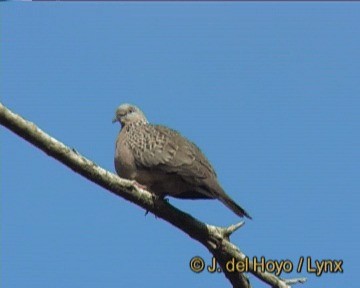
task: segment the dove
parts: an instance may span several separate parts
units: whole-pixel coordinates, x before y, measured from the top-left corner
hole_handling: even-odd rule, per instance
[[[218,199],[236,214],[241,217],[245,217],[252,219],[246,211],[227,195],[219,183],[216,173],[210,163],[202,152],[195,144],[184,137],[177,131],[161,125],[154,125],[149,123],[143,112],[139,108],[134,105],[128,104],[122,104],[117,109],[113,122],[120,122],[121,129],[116,141],[114,162],[116,172],[120,177],[135,181],[146,188],[151,192],[159,197],[164,197],[168,195],[172,197],[184,199]]]

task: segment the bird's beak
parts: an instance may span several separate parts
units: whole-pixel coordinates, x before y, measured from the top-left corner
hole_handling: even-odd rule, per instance
[[[114,117],[112,121],[112,123],[114,123],[118,121],[116,117]]]

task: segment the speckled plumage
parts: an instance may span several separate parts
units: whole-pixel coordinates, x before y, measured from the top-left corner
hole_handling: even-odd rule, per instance
[[[162,197],[168,195],[178,198],[197,199],[219,199],[235,213],[240,216],[244,216],[251,218],[248,213],[233,201],[224,191],[219,184],[214,169],[204,155],[196,145],[182,136],[176,131],[161,125],[155,125],[149,124],[146,118],[138,107],[128,104],[122,104],[116,111],[116,115],[114,121],[120,122],[122,128],[117,138],[115,152],[115,167],[119,176],[128,179],[135,180],[139,183],[146,186],[150,191]]]

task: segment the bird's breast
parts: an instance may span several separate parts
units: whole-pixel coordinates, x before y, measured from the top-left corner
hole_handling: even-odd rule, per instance
[[[123,178],[134,180],[136,179],[136,171],[135,160],[131,150],[130,149],[124,140],[124,136],[121,132],[116,142],[115,153],[114,164],[115,162],[115,169],[118,175]]]

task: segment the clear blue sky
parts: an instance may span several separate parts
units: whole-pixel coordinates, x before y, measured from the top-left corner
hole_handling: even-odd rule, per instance
[[[116,106],[125,102],[136,104],[144,111],[150,121],[174,128],[199,145],[213,164],[224,189],[254,217],[231,238],[247,255],[279,260],[290,259],[296,263],[301,256],[310,256],[314,259],[343,259],[344,274],[323,274],[320,278],[308,273],[281,274],[284,278],[304,276],[310,279],[304,287],[354,287],[359,268],[359,205],[360,11],[359,3],[93,3],[1,3],[1,101],[11,109],[37,124],[42,129],[108,170],[113,171],[114,143],[120,126],[111,124]],[[187,262],[197,254],[209,262],[211,257],[206,249],[183,233],[152,215],[144,216],[143,210],[93,184],[5,129],[1,128],[1,226],[2,287],[170,287],[225,287],[229,284],[222,274],[192,273]],[[170,198],[171,203],[207,223],[225,226],[236,222],[240,219],[218,201],[175,200]],[[250,275],[254,287],[267,287]]]

